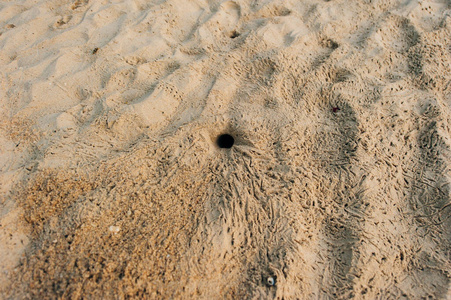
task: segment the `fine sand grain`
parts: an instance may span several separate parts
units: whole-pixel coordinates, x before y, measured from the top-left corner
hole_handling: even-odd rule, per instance
[[[424,1],[402,0],[238,0],[234,1],[198,0],[54,0],[3,0],[0,6],[0,299],[121,299],[125,298],[242,299],[445,299],[451,296],[451,219],[450,183],[451,177],[451,4],[448,0]],[[231,134],[234,146],[219,148],[218,135]]]

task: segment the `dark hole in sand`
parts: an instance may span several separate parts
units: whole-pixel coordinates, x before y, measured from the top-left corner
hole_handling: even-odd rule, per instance
[[[230,38],[234,39],[235,38],[241,35],[240,34],[240,33],[235,30],[231,32],[233,33],[230,34]]]
[[[232,136],[228,134],[221,134],[223,135],[219,135],[216,142],[219,148],[231,148],[234,144],[235,140],[234,140],[233,136]]]

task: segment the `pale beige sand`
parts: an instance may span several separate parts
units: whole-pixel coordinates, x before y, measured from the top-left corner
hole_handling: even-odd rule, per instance
[[[450,1],[374,0],[296,0],[234,1],[192,0],[54,1],[4,0],[0,2],[0,184],[0,274],[1,298],[189,298],[366,299],[443,299],[449,296],[451,224],[450,220],[451,10]],[[219,149],[214,142],[220,133],[231,133],[237,141],[231,149]],[[276,281],[272,287],[266,283],[270,276]]]

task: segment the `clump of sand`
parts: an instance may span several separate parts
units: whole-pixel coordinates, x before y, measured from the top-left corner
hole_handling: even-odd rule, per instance
[[[178,0],[156,1],[22,1],[0,3],[0,116],[0,195],[0,287],[2,298],[274,298],[283,299],[336,298],[443,298],[449,297],[451,224],[450,220],[451,8],[448,2],[310,0],[226,1]],[[232,148],[219,148],[216,137],[228,133],[235,139]]]

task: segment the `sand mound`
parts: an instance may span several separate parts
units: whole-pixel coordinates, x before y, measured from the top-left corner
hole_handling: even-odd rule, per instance
[[[273,298],[284,299],[343,298],[445,298],[449,295],[451,224],[450,218],[451,8],[448,2],[384,1],[201,1],[189,0],[147,1],[23,1],[0,3],[1,125],[1,181],[0,248],[1,294],[3,298]],[[217,138],[224,133],[234,137],[233,147],[218,148]]]

